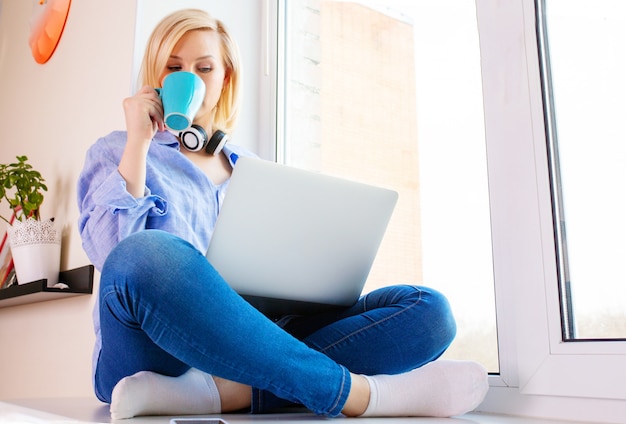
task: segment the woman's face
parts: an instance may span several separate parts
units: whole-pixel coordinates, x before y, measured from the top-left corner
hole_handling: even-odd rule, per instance
[[[226,73],[223,63],[219,33],[215,31],[207,30],[193,30],[186,33],[176,44],[160,77],[161,86],[165,77],[173,72],[184,71],[194,73],[202,79],[206,86],[206,92],[203,104],[196,116],[201,116],[214,109],[220,97],[222,89],[225,83]],[[208,123],[200,123],[205,125]]]

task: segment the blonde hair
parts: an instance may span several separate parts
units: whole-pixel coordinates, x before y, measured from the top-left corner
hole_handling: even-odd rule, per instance
[[[144,55],[139,75],[140,86],[160,87],[159,78],[165,68],[172,51],[181,37],[190,31],[199,30],[215,31],[220,35],[222,55],[225,69],[225,83],[215,109],[212,125],[213,130],[219,129],[227,133],[231,133],[234,128],[239,112],[240,94],[242,90],[242,70],[239,50],[237,45],[222,22],[205,11],[198,9],[187,9],[174,12],[162,19],[150,35]],[[195,117],[199,121],[205,123],[209,121],[212,111],[208,111],[204,116]]]

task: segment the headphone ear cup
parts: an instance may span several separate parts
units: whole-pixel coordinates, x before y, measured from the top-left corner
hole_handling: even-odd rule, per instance
[[[229,138],[227,134],[220,130],[216,130],[208,142],[206,146],[206,152],[213,155],[219,154],[222,149],[228,140]]]
[[[179,134],[179,138],[182,144],[186,149],[190,151],[195,152],[199,151],[203,149],[207,143],[208,136],[205,130],[201,126],[193,124],[189,129],[183,131]]]

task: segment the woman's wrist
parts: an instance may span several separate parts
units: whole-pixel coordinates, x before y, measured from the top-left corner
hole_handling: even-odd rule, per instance
[[[151,140],[134,140],[129,136],[122,156],[118,166],[118,170],[126,182],[126,189],[133,197],[138,198],[143,196],[146,182],[146,160],[147,154]]]

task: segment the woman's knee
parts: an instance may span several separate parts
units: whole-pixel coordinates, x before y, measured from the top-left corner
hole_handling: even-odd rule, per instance
[[[444,350],[451,344],[455,337],[457,328],[455,319],[449,302],[446,296],[440,292],[434,289],[425,287],[417,287],[421,292],[422,301],[427,305],[425,313],[430,317],[428,321],[432,327],[432,331],[438,335],[439,342],[442,346]]]
[[[129,294],[136,298],[140,296],[156,299],[161,299],[188,293],[195,293],[208,290],[215,294],[224,290],[228,285],[200,251],[188,242],[174,235],[158,230],[145,230],[134,234],[121,241],[113,250],[105,262],[102,271],[100,289],[101,294],[115,291]]]
[[[386,295],[392,297],[388,300],[404,309],[408,337],[414,331],[416,339],[427,339],[433,351],[433,356],[439,356],[449,347],[456,335],[456,323],[448,300],[444,294],[432,288],[421,286],[402,285],[389,287]]]
[[[105,261],[105,265],[120,262],[126,265],[131,262],[145,262],[154,263],[158,259],[164,259],[170,256],[175,255],[181,250],[195,250],[192,245],[176,236],[161,230],[144,230],[132,234],[121,240],[112,250]]]
[[[189,243],[169,233],[158,230],[145,230],[133,234],[122,240],[111,252],[103,265],[101,281],[101,287],[115,282],[127,285],[140,284],[147,282],[152,285],[171,280],[179,280],[181,272],[185,267],[190,268],[197,267],[197,264],[206,260],[202,254]]]

